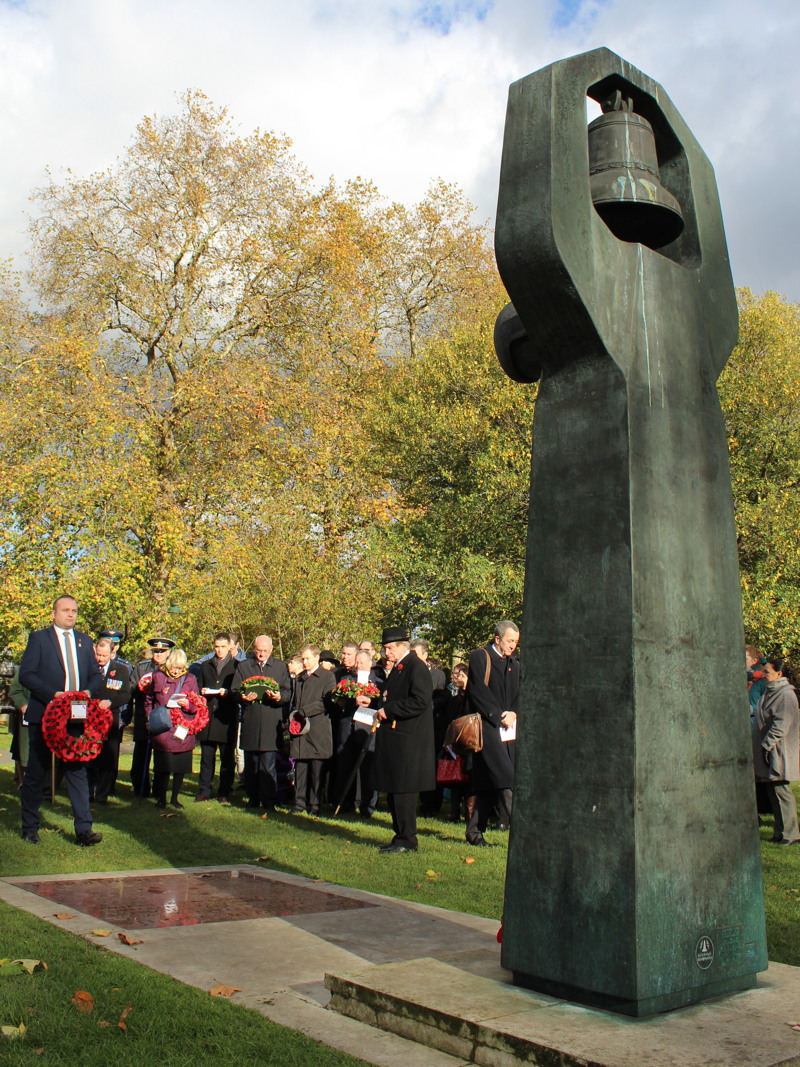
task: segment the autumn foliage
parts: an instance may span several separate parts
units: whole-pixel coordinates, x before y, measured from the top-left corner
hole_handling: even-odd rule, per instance
[[[267,627],[284,655],[309,638],[332,643],[354,634],[376,636],[383,622],[401,620],[432,636],[439,654],[475,646],[500,616],[520,617],[535,389],[506,379],[492,352],[492,323],[506,299],[495,270],[489,237],[458,190],[437,181],[417,205],[388,204],[368,182],[316,184],[295,158],[287,138],[260,130],[243,137],[224,111],[194,90],[183,95],[174,116],[144,118],[118,162],[103,173],[55,182],[36,192],[28,290],[8,268],[0,276],[0,641],[18,656],[30,628],[46,623],[52,597],[67,589],[79,598],[85,628],[118,627],[128,633],[128,652],[154,631],[173,633],[190,649],[204,649],[215,628],[236,627],[247,639]],[[800,648],[800,508],[798,504],[800,340],[798,308],[773,295],[742,292],[740,343],[719,382],[729,432],[747,638],[770,648]]]

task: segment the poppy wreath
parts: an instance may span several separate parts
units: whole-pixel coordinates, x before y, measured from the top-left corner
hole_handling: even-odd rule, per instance
[[[68,692],[54,698],[45,708],[42,720],[42,733],[46,744],[56,757],[68,762],[85,762],[98,757],[113,722],[113,716],[110,708],[103,708],[97,699],[86,699],[85,694],[80,692]],[[70,735],[67,731],[67,726],[71,719],[71,706],[73,702],[87,703],[87,712],[83,733],[77,736]]]
[[[354,699],[361,695],[365,696],[371,699],[380,696],[380,690],[372,682],[360,683],[353,679],[343,678],[331,693],[332,699]]]
[[[192,692],[182,692],[176,695],[185,698],[194,714],[193,718],[187,718],[180,707],[169,707],[170,716],[173,727],[184,726],[189,734],[197,734],[208,724],[209,714],[206,700],[201,696]]]
[[[240,689],[242,695],[250,695],[255,693],[258,698],[264,696],[266,692],[276,693],[280,694],[280,686],[275,680],[269,677],[260,675],[248,677],[242,681]]]

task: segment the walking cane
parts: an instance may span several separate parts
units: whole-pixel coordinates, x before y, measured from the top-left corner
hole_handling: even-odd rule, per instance
[[[51,795],[50,802],[54,805],[56,801],[56,760],[55,753],[51,753]]]

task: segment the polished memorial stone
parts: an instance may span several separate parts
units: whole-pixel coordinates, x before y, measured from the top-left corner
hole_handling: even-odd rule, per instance
[[[767,966],[759,846],[754,802],[736,542],[724,423],[715,384],[737,339],[737,312],[713,167],[661,87],[612,52],[600,49],[550,65],[510,86],[495,237],[498,266],[512,303],[498,319],[496,342],[501,363],[516,381],[537,382],[522,641],[522,679],[515,793],[504,915],[503,963],[518,983],[542,992],[640,1017],[752,986]],[[586,96],[603,105],[599,149],[587,133]],[[632,148],[627,132],[635,127],[643,149]]]

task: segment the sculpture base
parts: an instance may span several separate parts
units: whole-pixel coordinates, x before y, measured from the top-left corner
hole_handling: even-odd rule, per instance
[[[757,987],[757,973],[732,977],[702,986],[673,992],[665,995],[638,1000],[624,1000],[590,990],[580,989],[514,972],[513,979],[515,985],[555,998],[632,1017],[642,1018],[694,1005],[724,995],[738,992]]]
[[[326,974],[325,985],[332,993],[329,1009],[456,1057],[459,1063],[474,1063],[486,1067],[518,1067],[519,1063],[582,1067],[702,1067],[786,1067],[800,1064],[800,1033],[788,1024],[796,1018],[800,991],[800,969],[774,963],[759,979],[757,988],[665,1014],[633,1019],[510,986],[509,977],[484,951],[453,953],[451,964],[429,958],[365,966],[354,972]]]

